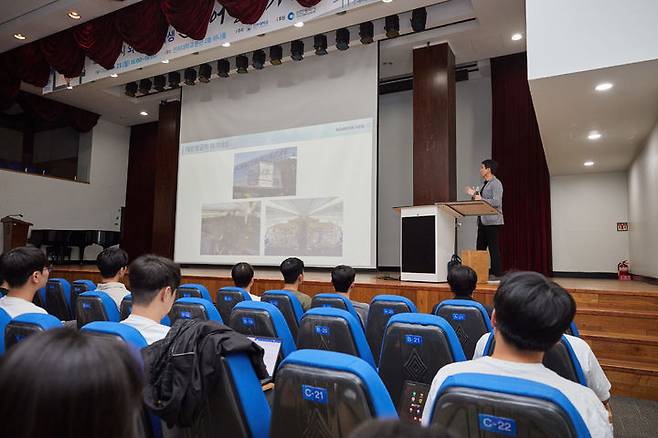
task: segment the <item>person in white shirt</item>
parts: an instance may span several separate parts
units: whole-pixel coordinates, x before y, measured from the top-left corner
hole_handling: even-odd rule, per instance
[[[254,283],[254,271],[253,267],[249,264],[245,262],[240,262],[233,266],[231,272],[231,276],[233,280],[235,286],[243,289],[247,291],[253,301],[260,301],[260,297],[251,293],[251,289]]]
[[[349,298],[364,328],[365,328],[369,309],[369,304],[351,300],[351,292],[353,288],[356,274],[356,272],[352,267],[345,265],[338,265],[331,270],[331,281],[335,291],[339,295]]]
[[[4,254],[0,260],[0,271],[8,286],[7,296],[0,298],[0,307],[12,318],[28,313],[48,314],[46,310],[36,305],[32,302],[37,291],[46,286],[49,276],[49,269],[46,256],[40,249],[32,247],[19,247],[11,250]]]
[[[110,296],[119,308],[124,297],[130,293],[122,281],[128,270],[128,254],[122,249],[118,247],[110,247],[101,252],[97,257],[97,266],[101,275],[101,281],[97,286],[97,290],[104,292]]]
[[[582,369],[589,388],[593,390],[601,402],[608,408],[609,404],[611,385],[606,375],[589,345],[581,338],[564,334],[570,344]],[[484,356],[484,350],[488,341],[490,334],[486,332],[477,343],[473,359],[476,359]]]
[[[176,291],[180,284],[181,278],[180,267],[172,261],[166,258],[154,255],[145,255],[138,258],[131,263],[129,269],[129,279],[132,291],[132,298],[133,302],[131,315],[121,323],[134,327],[142,334],[149,345],[162,339],[166,336],[170,328],[159,323],[163,317],[169,313],[176,298]]]
[[[422,423],[428,426],[439,387],[449,376],[464,373],[476,373],[515,377],[541,383],[557,389],[571,402],[582,418],[592,437],[609,438],[613,436],[612,426],[608,413],[593,391],[589,388],[566,379],[545,367],[542,363],[544,353],[558,341],[574,317],[576,305],[570,294],[559,285],[534,272],[515,272],[504,277],[494,297],[494,311],[492,317],[496,345],[493,356],[450,364],[440,369],[434,378],[427,398],[422,417]]]

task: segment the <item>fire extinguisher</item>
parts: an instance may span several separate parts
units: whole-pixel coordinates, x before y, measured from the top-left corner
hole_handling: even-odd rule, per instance
[[[627,260],[622,260],[618,265],[618,279],[623,281],[627,281],[632,279],[630,273],[628,262]]]

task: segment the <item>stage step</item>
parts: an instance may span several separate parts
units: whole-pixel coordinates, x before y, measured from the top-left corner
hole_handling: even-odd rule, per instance
[[[580,331],[581,338],[588,342],[594,353],[599,360],[608,359],[622,361],[631,360],[635,363],[639,363],[646,364],[658,367],[658,337],[652,336],[635,335],[622,333],[598,332]]]
[[[600,363],[612,385],[612,394],[654,400],[658,400],[658,366],[626,360],[600,359]]]
[[[652,336],[658,337],[658,311],[618,310],[589,308],[585,307],[578,307],[575,320],[579,330],[597,333],[606,332],[608,331],[622,334]]]
[[[610,291],[569,289],[579,308],[581,307],[590,309],[611,310],[620,310],[648,312],[658,312],[658,293],[650,292]]]

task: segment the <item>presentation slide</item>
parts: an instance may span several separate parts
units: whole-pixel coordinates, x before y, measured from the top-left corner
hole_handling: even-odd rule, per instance
[[[290,63],[226,80],[219,80],[184,91],[183,99],[178,184],[175,259],[181,263],[228,264],[245,261],[258,265],[278,265],[285,257],[296,256],[302,258],[307,266],[327,267],[343,263],[359,267],[375,267],[376,237],[375,214],[377,114],[377,49],[368,46],[320,57],[310,57],[302,63]]]

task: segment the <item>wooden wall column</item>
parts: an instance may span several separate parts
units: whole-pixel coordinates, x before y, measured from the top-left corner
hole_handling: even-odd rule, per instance
[[[447,43],[420,48],[413,51],[413,189],[414,206],[456,200],[457,195],[456,180],[456,103],[455,80],[455,63],[454,54]]]

